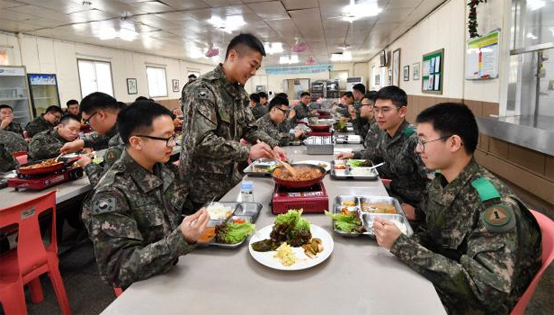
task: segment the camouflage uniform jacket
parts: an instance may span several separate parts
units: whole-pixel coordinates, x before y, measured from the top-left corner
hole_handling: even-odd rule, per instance
[[[251,108],[252,114],[254,115],[255,119],[259,119],[268,113],[267,108],[267,107],[264,106],[258,103],[255,107]]]
[[[56,157],[61,153],[61,149],[63,145],[69,141],[66,140],[59,135],[57,130],[48,130],[40,133],[34,136],[30,144],[29,149],[29,158],[32,160],[41,160]]]
[[[296,116],[297,121],[306,118],[312,117],[316,117],[317,116],[312,114],[311,115],[309,106],[301,102],[299,102],[299,104],[294,107],[296,114],[295,118]]]
[[[43,115],[40,115],[30,122],[25,126],[25,131],[27,131],[27,136],[31,138],[35,136],[37,134],[44,131],[48,130],[52,130],[54,126],[52,125],[47,121],[43,118]]]
[[[24,140],[22,136],[13,132],[2,130],[0,130],[0,143],[4,145],[5,148],[10,154],[15,152],[22,151],[28,151],[28,143]]]
[[[9,124],[2,130],[6,131],[10,131],[15,133],[21,136],[23,135],[23,129],[19,123],[14,121],[13,121]]]
[[[4,144],[5,143],[0,142],[0,172],[6,172],[12,170],[16,168],[18,164],[17,162],[10,152],[6,148]]]
[[[541,236],[539,226],[531,213],[506,185],[472,160],[453,182],[448,183],[442,174],[437,174],[430,186],[426,206],[422,209],[425,215],[425,220],[412,237],[400,236],[392,246],[391,252],[408,265],[433,283],[447,311],[452,314],[508,314],[524,291],[541,265]]]
[[[405,120],[392,138],[386,131],[380,133],[379,139],[374,154],[367,154],[366,158],[371,160],[375,163],[382,161],[387,163],[378,169],[381,177],[391,179],[390,188],[389,193],[394,197],[398,198],[400,202],[405,202],[415,206],[419,204],[429,181],[427,172],[421,159],[415,152],[418,140],[415,128]]]
[[[91,132],[80,137],[85,142],[85,147],[93,148],[95,151],[100,150],[108,148],[110,140],[115,136],[118,135],[117,127],[114,125],[110,131],[106,134],[102,135],[97,132]]]
[[[102,278],[112,286],[127,287],[133,283],[167,271],[177,262],[178,257],[191,251],[196,245],[190,245],[184,240],[180,228],[182,220],[181,211],[186,198],[186,191],[177,173],[177,168],[172,165],[156,164],[152,173],[143,168],[124,151],[122,156],[102,178],[94,191],[90,200],[84,203],[82,217],[93,243],[96,259]]]
[[[184,98],[183,144],[180,159],[180,168],[181,176],[186,182],[189,189],[189,195],[192,202],[199,204],[221,196],[241,181],[242,177],[239,171],[238,165],[248,160],[250,147],[241,145],[239,141],[242,137],[250,143],[256,143],[258,139],[272,146],[277,145],[277,141],[271,138],[254,124],[255,120],[248,106],[249,98],[247,93],[239,83],[231,83],[224,74],[221,63],[214,70],[203,75],[198,79],[187,86],[184,92]]]
[[[375,150],[378,142],[383,132],[379,127],[377,123],[374,119],[370,119],[372,120],[368,120],[368,124],[369,128],[364,138],[364,142],[363,143],[364,149],[359,151],[354,151],[354,159],[370,159],[370,157],[375,156]]]
[[[342,117],[346,117],[350,118],[351,116],[349,111],[348,110],[348,105],[346,105],[341,103],[337,105],[336,112],[340,114]]]
[[[106,150],[102,164],[90,163],[85,166],[84,170],[92,186],[95,187],[96,185],[104,174],[120,157],[125,147],[117,131],[114,126],[115,133],[111,132],[105,135],[101,135],[98,139],[100,141],[104,141],[105,138],[110,137],[108,143],[108,147]]]
[[[279,128],[280,126],[273,122],[269,116],[269,114],[267,114],[262,117],[256,121],[256,125],[262,130],[267,133],[270,137],[277,141],[279,146],[288,146],[289,142],[294,140],[294,135],[292,135],[288,132],[281,132]]]

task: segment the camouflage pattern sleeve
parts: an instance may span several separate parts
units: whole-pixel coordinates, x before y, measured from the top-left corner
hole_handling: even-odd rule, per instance
[[[287,146],[290,141],[294,140],[294,136],[289,134],[288,132],[280,132],[279,127],[274,124],[271,120],[267,114],[261,118],[256,121],[256,124],[260,130],[264,131],[268,136],[277,141],[277,145],[282,146]]]
[[[109,167],[103,166],[92,162],[85,166],[84,170],[87,176],[92,187],[95,187],[98,183]]]
[[[491,231],[482,217],[474,230],[467,233],[467,249],[458,259],[449,257],[436,253],[420,244],[416,238],[409,238],[404,235],[400,236],[393,245],[390,252],[433,283],[446,307],[450,305],[463,305],[467,310],[498,312],[502,307],[513,288],[514,267],[518,262],[518,232],[515,226],[516,217],[512,216],[513,224],[506,225],[504,230]],[[503,204],[504,208],[513,215],[514,209],[512,205]],[[447,247],[454,244],[443,244]],[[450,313],[456,310],[449,309]]]
[[[96,132],[92,132],[81,136],[81,140],[83,140],[85,145],[85,147],[89,147],[94,149],[95,150],[99,150],[108,148],[110,137],[106,135],[101,135]]]
[[[183,125],[183,135],[184,133],[183,146],[183,155],[190,155],[192,159],[192,153],[197,156],[208,156],[211,158],[217,158],[225,160],[247,161],[249,153],[249,147],[240,145],[239,141],[225,139],[217,135],[218,121],[214,93],[207,88],[201,86],[194,90],[189,88],[186,92],[194,95],[188,95],[184,104],[184,115],[186,115]],[[228,114],[220,111],[221,118],[224,122],[230,123],[230,118]]]
[[[370,126],[364,139],[364,149],[359,151],[354,151],[354,159],[367,159],[377,163],[376,156],[376,148],[378,144],[380,136],[382,132],[377,123],[373,121]]]
[[[23,128],[21,126],[18,122],[12,121],[4,130],[6,131],[10,131],[16,133],[21,136],[22,136],[23,132]]]
[[[26,132],[27,130],[27,136],[32,138],[33,137],[37,134],[43,131],[48,130],[52,128],[46,120],[45,120],[40,116],[39,116],[33,120],[26,125],[25,130]]]
[[[52,158],[57,156],[61,153],[60,149],[62,148],[63,144],[62,142],[57,140],[52,136],[44,132],[43,132],[36,135],[32,140],[29,147],[29,156],[34,160],[38,160]]]
[[[0,143],[0,172],[6,172],[15,169],[18,164],[14,157],[11,154],[5,147],[3,143]]]
[[[151,243],[145,239],[137,227],[137,223],[131,212],[130,206],[124,194],[115,189],[95,193],[91,200],[92,210],[89,218],[90,222],[86,222],[89,229],[90,237],[93,241],[95,253],[100,273],[105,280],[113,286],[126,287],[133,283],[167,271],[172,267],[178,258],[194,249],[197,245],[189,245],[184,239],[180,230],[179,226],[169,233],[161,240]]]

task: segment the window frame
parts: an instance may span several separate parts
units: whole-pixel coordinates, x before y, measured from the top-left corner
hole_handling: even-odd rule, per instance
[[[87,96],[88,95],[83,95],[83,88],[81,80],[81,73],[79,65],[80,60],[81,61],[92,62],[93,64],[96,63],[105,63],[109,65],[110,72],[111,88],[112,89],[111,94],[109,93],[105,93],[107,94],[113,97],[115,97],[115,91],[113,75],[113,69],[110,61],[93,59],[82,58],[78,58],[76,59],[77,63],[77,66],[79,82],[79,88],[81,96],[81,99]],[[95,70],[95,77],[97,81],[96,69]],[[98,84],[97,87],[96,91],[98,91]],[[106,92],[101,91],[99,91],[104,93]]]
[[[169,91],[168,87],[168,83],[166,67],[159,65],[148,65],[147,63],[146,68],[146,73],[148,93],[150,98],[168,97]],[[151,93],[150,86],[149,76],[148,72],[148,68],[159,69],[163,70],[164,75],[165,95],[154,95]]]

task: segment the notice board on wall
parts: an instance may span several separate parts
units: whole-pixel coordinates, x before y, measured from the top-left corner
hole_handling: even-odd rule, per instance
[[[440,49],[423,55],[422,64],[422,92],[427,93],[442,94],[443,86],[444,53],[444,49]]]
[[[500,30],[496,30],[481,37],[471,39],[467,41],[466,58],[466,79],[490,79],[498,77],[499,65],[498,58],[499,60],[499,46]]]

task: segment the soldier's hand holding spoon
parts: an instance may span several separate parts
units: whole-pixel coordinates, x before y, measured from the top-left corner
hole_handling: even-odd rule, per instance
[[[203,234],[207,224],[210,218],[205,208],[202,208],[192,215],[185,217],[182,222],[180,226],[181,232],[184,237],[186,242],[190,244],[194,244]]]

